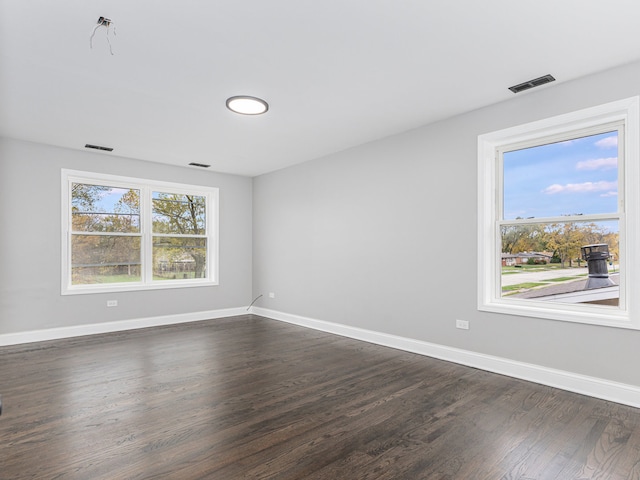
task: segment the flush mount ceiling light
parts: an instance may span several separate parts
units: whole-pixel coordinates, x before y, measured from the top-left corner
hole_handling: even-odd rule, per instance
[[[269,108],[267,102],[259,98],[250,96],[233,96],[226,100],[226,105],[228,109],[236,113],[246,115],[258,115],[266,113]]]

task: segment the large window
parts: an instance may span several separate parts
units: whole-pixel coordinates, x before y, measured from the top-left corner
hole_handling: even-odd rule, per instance
[[[630,314],[635,300],[629,295],[638,275],[636,252],[638,225],[638,98],[634,98],[480,136],[479,143],[479,309],[498,312],[640,329],[640,322]]]
[[[149,181],[138,179],[62,170],[63,201],[62,293],[66,294],[210,285],[217,284],[217,188]]]

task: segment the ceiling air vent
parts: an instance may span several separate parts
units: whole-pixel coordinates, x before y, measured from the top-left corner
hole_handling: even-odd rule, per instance
[[[551,75],[546,75],[508,88],[514,93],[517,93],[539,86],[555,81],[555,78]]]
[[[93,149],[110,152],[113,151],[113,148],[109,147],[99,146],[97,145],[87,144],[86,143],[85,148]]]
[[[192,162],[188,164],[191,166],[194,166],[204,168],[208,168],[212,165],[198,163]]]

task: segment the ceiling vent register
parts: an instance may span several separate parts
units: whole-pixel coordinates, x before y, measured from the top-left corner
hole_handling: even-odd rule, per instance
[[[85,148],[94,149],[102,151],[112,152],[113,150],[113,148],[112,147],[108,147],[90,144],[86,144],[85,147]]]
[[[551,75],[546,75],[514,86],[508,87],[513,93],[517,93],[536,87],[555,81],[555,78]]]

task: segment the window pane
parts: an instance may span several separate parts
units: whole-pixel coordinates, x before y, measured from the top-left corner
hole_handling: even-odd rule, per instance
[[[503,153],[503,186],[504,190],[503,205],[503,219],[554,217],[559,216],[587,214],[618,213],[618,135],[617,131],[600,134]]]
[[[199,196],[158,192],[153,192],[153,229],[154,233],[204,235],[206,226],[205,221],[205,210],[206,206],[205,197]]]
[[[202,278],[206,278],[206,238],[167,237],[153,237],[153,274],[154,280],[168,280]]]
[[[74,183],[72,187],[72,231],[99,232],[111,232],[136,233],[140,231],[140,217],[139,204],[140,194],[139,190],[96,185]]]
[[[72,284],[76,285],[102,283],[133,282],[141,280],[140,259],[140,237],[91,235],[72,235]]]
[[[619,231],[618,220],[597,222],[573,222],[549,224],[523,224],[502,226],[501,290],[503,297],[532,299],[542,301],[551,301],[563,303],[594,303],[617,306],[619,302]],[[589,262],[583,258],[581,247],[598,244],[600,253],[588,255]]]

